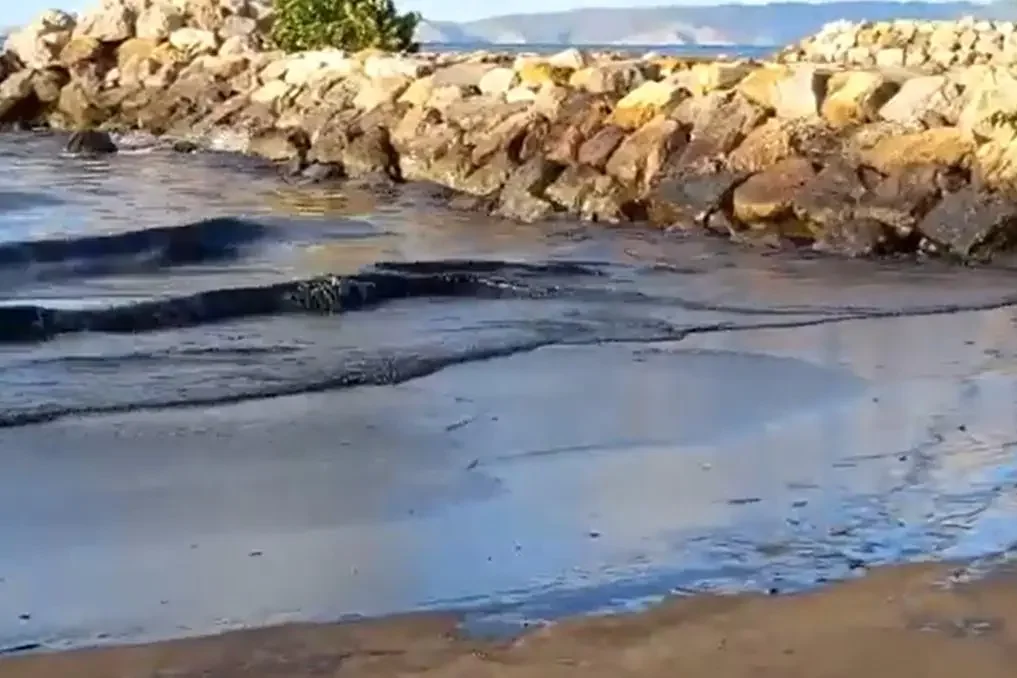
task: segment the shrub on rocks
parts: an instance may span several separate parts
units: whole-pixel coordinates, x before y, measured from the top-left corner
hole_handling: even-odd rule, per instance
[[[276,14],[272,34],[274,42],[282,49],[292,52],[333,47],[353,51],[374,48],[390,51],[412,51],[417,49],[412,37],[421,17],[415,13],[399,14],[391,0],[276,0]]]

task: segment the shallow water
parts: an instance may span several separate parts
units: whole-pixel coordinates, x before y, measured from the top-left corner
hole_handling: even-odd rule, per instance
[[[784,253],[749,252],[717,241],[563,223],[523,226],[446,210],[424,186],[379,195],[346,186],[310,187],[287,184],[256,163],[212,154],[184,157],[145,147],[100,161],[61,157],[59,137],[6,136],[0,143],[0,278],[3,284],[0,377],[0,648],[40,643],[44,648],[142,640],[275,622],[448,608],[466,609],[471,629],[494,632],[571,613],[625,610],[673,592],[801,589],[881,564],[937,558],[1000,558],[1017,542],[1017,392],[1012,272],[931,264],[844,262]],[[15,307],[86,316],[214,290],[259,288],[329,273],[395,270],[383,262],[437,261],[436,272],[463,271],[464,281],[438,294],[410,294],[331,316],[292,310],[222,318],[207,312],[146,332],[68,332],[25,342],[12,335]],[[416,263],[411,276],[431,275]]]

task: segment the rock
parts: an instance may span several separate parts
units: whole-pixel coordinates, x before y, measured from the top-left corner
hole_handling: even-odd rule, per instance
[[[563,85],[568,83],[571,71],[565,68],[554,66],[546,61],[538,60],[527,60],[522,62],[516,70],[521,86],[534,90],[546,85]]]
[[[519,85],[511,89],[505,93],[505,100],[509,103],[527,103],[536,102],[537,94],[531,87],[524,85]]]
[[[879,110],[879,115],[883,120],[905,124],[926,124],[933,117],[939,118],[952,125],[956,120],[956,114],[950,111],[957,111],[960,94],[960,88],[944,76],[935,75],[912,78],[904,82],[897,93]]]
[[[516,83],[516,74],[514,70],[510,68],[493,68],[482,76],[478,84],[481,93],[489,95],[503,95],[511,89]]]
[[[70,137],[65,147],[65,151],[72,154],[113,154],[119,150],[109,133],[95,130],[84,130],[73,133]]]
[[[425,63],[417,59],[408,57],[385,55],[373,55],[364,60],[363,71],[366,76],[372,79],[385,79],[399,77],[417,79],[426,75],[429,69]]]
[[[626,219],[632,201],[631,196],[625,188],[612,178],[589,167],[578,167],[574,166],[565,169],[545,191],[547,197],[566,212],[584,219],[610,223],[616,223]]]
[[[33,80],[33,74],[31,70],[26,69],[14,73],[5,79],[0,85],[0,124],[6,124],[12,122],[20,122],[18,112],[27,101],[34,93]]]
[[[723,171],[705,175],[682,175],[664,178],[653,187],[646,198],[651,223],[661,226],[671,226],[677,224],[684,226],[706,226],[714,215],[729,208],[733,192],[745,176]]]
[[[569,48],[548,57],[547,61],[551,66],[564,69],[570,72],[584,68],[588,65],[589,60],[585,54],[576,48]]]
[[[752,176],[735,189],[733,196],[733,213],[738,220],[746,224],[755,225],[765,222],[777,222],[793,215],[793,200],[797,191],[814,178],[816,174],[810,162],[802,158],[792,157],[781,161],[761,172]]]
[[[167,40],[172,33],[184,27],[184,17],[182,12],[171,4],[164,2],[157,2],[142,11],[138,17],[135,25],[136,37],[142,39],[157,41]]]
[[[434,70],[434,86],[454,85],[462,88],[469,87],[475,87],[479,89],[479,85],[484,76],[490,71],[499,67],[493,64],[481,63],[459,63]]]
[[[760,107],[752,103],[738,91],[729,91],[707,94],[705,105],[698,111],[689,142],[677,163],[681,167],[696,172],[709,168],[714,160],[736,148],[748,134],[766,119],[766,114]]]
[[[1017,193],[1017,144],[992,140],[979,147],[976,152],[974,166],[974,179],[977,184],[992,191],[1000,191],[1010,194]]]
[[[80,19],[74,32],[75,37],[91,37],[103,42],[121,42],[134,37],[135,10],[124,0],[104,0],[102,5],[94,11],[84,14]]]
[[[50,10],[43,13],[32,22],[20,30],[11,32],[3,46],[6,51],[12,52],[25,67],[34,69],[43,68],[54,63],[71,38],[75,23],[74,16],[58,10]]]
[[[648,81],[636,88],[619,101],[611,115],[610,122],[623,128],[631,130],[640,127],[659,114],[666,114],[683,99],[688,96],[688,92],[678,84],[671,82],[662,82]]]
[[[893,174],[908,166],[932,164],[947,167],[968,165],[976,149],[976,144],[970,135],[958,129],[952,128],[934,128],[922,132],[888,137],[880,141],[871,147],[860,152],[860,158],[863,163],[885,174]]]
[[[221,27],[217,33],[224,41],[233,38],[249,38],[258,32],[258,25],[256,20],[250,17],[236,15],[226,16]]]
[[[816,238],[821,240],[826,233],[835,234],[835,239],[843,239],[848,225],[855,220],[855,207],[859,198],[864,194],[866,189],[854,168],[844,162],[834,162],[830,163],[798,189],[792,199],[792,208],[796,217],[806,225]]]
[[[585,165],[599,170],[603,170],[608,160],[626,137],[626,131],[617,125],[609,124],[603,127],[578,147],[576,158],[581,165]]]
[[[811,118],[785,119],[773,118],[749,133],[741,144],[731,152],[727,159],[727,166],[737,172],[757,172],[788,157],[797,155],[821,164],[827,162],[830,157],[840,157],[843,151],[843,138],[822,120]]]
[[[497,215],[526,222],[533,222],[547,217],[555,211],[553,205],[543,197],[547,188],[559,177],[564,168],[537,156],[521,166],[510,175],[501,192],[495,212]]]
[[[265,105],[274,106],[281,100],[289,95],[293,90],[292,86],[280,80],[272,80],[250,94],[250,98],[253,103]]]
[[[764,67],[751,72],[738,83],[737,89],[749,100],[765,109],[772,111],[779,117],[786,118],[812,117],[818,115],[826,85],[827,76],[814,65],[800,65],[795,67]]]
[[[733,62],[711,61],[710,62],[693,64],[689,70],[678,72],[670,78],[673,82],[680,84],[691,93],[696,96],[702,96],[712,91],[734,87],[745,77],[757,68],[753,65],[743,62]]]
[[[221,56],[235,56],[248,55],[254,53],[258,48],[257,42],[250,36],[233,36],[225,39],[219,49],[218,54]]]
[[[253,135],[248,144],[247,152],[251,154],[277,162],[281,162],[303,157],[306,151],[306,146],[300,136],[291,130],[269,129]]]
[[[939,196],[939,176],[940,168],[933,166],[909,166],[886,178],[861,197],[855,211],[856,217],[877,222],[894,231],[898,238],[907,238],[911,235],[917,223],[935,204]]]
[[[62,89],[57,104],[56,110],[51,119],[53,126],[60,128],[82,130],[92,129],[103,123],[107,113],[96,104],[98,84],[79,79],[74,79]]]
[[[875,120],[879,117],[879,110],[897,93],[899,86],[880,73],[868,71],[855,71],[835,75],[828,81],[828,93],[821,107],[821,115],[835,128],[840,129]]]
[[[366,111],[370,111],[382,106],[394,103],[409,87],[411,80],[403,76],[394,76],[396,77],[365,81],[361,86],[353,101],[353,105],[357,108]]]
[[[981,192],[972,187],[965,187],[958,191],[945,194],[940,201],[919,223],[918,229],[933,245],[934,249],[943,249],[965,259],[991,256],[997,248],[1013,241],[1017,224],[1017,203],[1000,195]]]
[[[59,63],[68,68],[72,68],[79,65],[93,61],[98,58],[103,51],[103,43],[94,38],[88,37],[78,37],[69,41],[59,54]]]
[[[640,63],[632,61],[623,61],[610,63],[599,63],[592,66],[575,71],[570,77],[569,84],[572,88],[595,94],[612,94],[621,95],[631,91],[643,83],[645,79]]]
[[[464,142],[473,148],[470,157],[472,164],[481,165],[500,151],[505,151],[510,159],[517,160],[520,153],[520,143],[533,123],[534,115],[529,111],[524,110],[509,115],[499,122],[494,123],[489,127],[483,127],[464,136]]]
[[[181,28],[173,32],[169,37],[169,43],[176,49],[184,54],[192,57],[203,54],[216,54],[219,44],[215,32],[194,28]]]
[[[122,70],[132,61],[150,58],[154,58],[159,48],[159,42],[152,40],[135,38],[127,41],[118,47],[116,56],[117,60],[117,67]],[[93,38],[86,40],[96,40]]]
[[[996,74],[995,76],[969,88],[964,94],[964,104],[957,122],[957,127],[982,139],[994,139],[1005,143],[1017,139],[1017,79],[1008,74]]]
[[[38,101],[43,104],[50,104],[58,101],[62,88],[69,82],[69,77],[65,70],[61,68],[50,68],[34,72],[32,79],[32,85],[35,96]]]
[[[605,167],[607,174],[614,177],[624,186],[634,187],[638,192],[646,191],[670,156],[683,147],[687,140],[682,127],[675,121],[659,115],[625,138],[611,156]]]

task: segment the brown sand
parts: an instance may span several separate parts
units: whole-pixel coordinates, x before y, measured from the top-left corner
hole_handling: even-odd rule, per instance
[[[488,644],[456,638],[453,617],[420,616],[338,625],[295,625],[147,645],[14,658],[0,662],[0,678],[134,678],[249,677],[264,678],[427,676],[450,678],[582,676],[586,678],[629,676],[702,678],[884,678],[1013,678],[1017,673],[1017,575],[1003,574],[986,581],[944,588],[941,584],[950,572],[944,568],[906,567],[881,570],[866,578],[804,595],[781,597],[750,596],[704,597],[674,601],[642,614],[569,621],[531,633],[514,642]]]

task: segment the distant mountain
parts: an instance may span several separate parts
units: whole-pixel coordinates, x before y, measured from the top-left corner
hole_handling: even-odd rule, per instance
[[[662,45],[689,44],[780,46],[794,42],[817,31],[824,24],[834,20],[953,19],[968,15],[990,18],[1017,18],[1017,4],[1004,0],[996,4],[969,2],[897,2],[856,0],[820,3],[786,2],[747,5],[731,4],[643,8],[585,9],[541,14],[509,15],[468,22],[424,21],[417,30],[419,42],[458,44]]]

